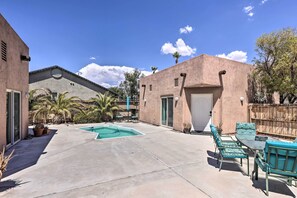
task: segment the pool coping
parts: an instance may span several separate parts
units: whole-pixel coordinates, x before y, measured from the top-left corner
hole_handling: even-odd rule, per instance
[[[97,134],[95,138],[93,139],[98,140],[103,140],[114,139],[125,138],[137,136],[142,136],[146,135],[146,134],[135,129],[130,127],[126,127],[114,124],[106,124],[102,125],[92,126],[85,127],[81,127],[78,129],[91,133],[95,133]],[[100,134],[96,132],[84,130],[83,128],[98,127],[107,127],[110,126],[116,126],[120,128],[127,129],[132,129],[138,133],[140,134],[129,136],[116,137],[106,138],[100,138],[102,139],[98,138],[100,139],[97,138]]]

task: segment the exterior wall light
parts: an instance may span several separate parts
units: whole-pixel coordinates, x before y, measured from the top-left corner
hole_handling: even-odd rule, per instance
[[[144,103],[145,102],[148,100],[144,99]]]
[[[240,97],[241,106],[242,104],[243,106],[244,97]]]
[[[179,99],[179,97],[175,97],[175,101],[178,101]]]
[[[219,75],[225,75],[226,74],[226,70],[221,70],[219,73]]]
[[[181,78],[182,77],[186,77],[187,74],[185,73],[180,73]]]
[[[27,92],[25,92],[25,96],[28,100],[29,97],[29,93]]]
[[[28,57],[24,55],[21,55],[20,57],[21,61],[26,61],[30,62],[31,61],[31,57],[29,55]]]

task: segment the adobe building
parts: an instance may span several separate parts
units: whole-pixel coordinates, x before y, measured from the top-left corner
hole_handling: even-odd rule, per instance
[[[117,95],[108,89],[89,80],[58,66],[53,66],[33,71],[29,73],[29,90],[46,88],[51,90],[55,97],[58,93],[62,93],[66,91],[69,92],[67,97],[76,96],[84,100],[88,100],[92,97],[96,97],[96,94],[100,93],[104,94],[107,91],[114,95]]]
[[[252,66],[248,64],[203,54],[151,75],[140,79],[140,106],[139,119],[144,122],[170,127],[176,130],[183,131],[183,124],[190,124],[195,131],[210,131],[210,124],[212,123],[218,126],[222,123],[223,133],[230,133],[235,132],[235,126],[236,122],[244,122],[248,121],[247,115],[248,95],[248,75],[252,70]]]
[[[28,69],[30,60],[28,47],[17,34],[1,14],[0,15],[0,37],[1,47],[0,70],[0,141],[0,147],[4,146],[9,147],[26,137],[28,130],[28,95],[29,87],[28,83],[29,79],[29,73]]]

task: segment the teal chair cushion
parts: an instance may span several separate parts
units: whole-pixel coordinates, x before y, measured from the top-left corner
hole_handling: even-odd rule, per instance
[[[288,142],[276,141],[267,140],[266,143],[264,151],[264,159],[269,165],[269,172],[272,173],[283,175],[292,176],[297,177],[297,166],[296,162],[297,158],[297,143],[292,142]],[[266,167],[261,167],[262,166],[260,162],[258,164],[262,170],[266,172]]]
[[[256,127],[255,123],[236,123],[236,130],[237,134],[242,135],[248,135],[255,136],[256,134]]]
[[[211,124],[210,126],[212,134],[213,134],[215,141],[218,147],[234,147],[238,146],[238,143],[232,140],[222,140],[221,137],[218,132],[216,127],[214,126],[216,125]]]
[[[246,158],[247,156],[247,155],[244,151],[243,149],[239,148],[230,148],[226,147],[228,148],[221,149],[221,153],[224,158]]]
[[[215,141],[218,147],[223,147],[222,141],[219,134],[218,133],[217,128],[213,125],[212,124],[210,125],[211,131],[212,133]]]

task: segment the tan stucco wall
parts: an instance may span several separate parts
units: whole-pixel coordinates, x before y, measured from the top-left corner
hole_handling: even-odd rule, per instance
[[[20,60],[20,55],[24,55],[29,56],[29,49],[26,45],[3,17],[0,13],[0,40],[4,41],[7,45],[7,62],[3,61],[0,56],[0,127],[0,145],[1,147],[6,144],[6,90],[9,89],[21,92],[21,106],[22,110],[21,119],[21,124],[22,138],[26,137],[28,130],[28,100],[25,95],[28,91],[29,72],[28,69],[28,62]]]
[[[216,57],[205,55],[201,55],[191,59],[141,79],[140,82],[140,108],[139,119],[144,122],[160,125],[161,117],[161,96],[171,96],[179,98],[177,102],[174,101],[174,115],[173,128],[181,131],[183,128],[183,123],[191,123],[191,94],[196,93],[213,93],[213,112],[212,121],[216,126],[222,121],[224,133],[234,132],[236,122],[241,121],[247,121],[247,104],[248,74],[252,71],[252,66],[247,64]],[[209,84],[215,87],[192,88],[191,86],[198,84]],[[218,72],[222,70],[226,70],[226,73],[220,80]],[[175,78],[179,78],[179,86],[175,88],[174,83]],[[185,73],[188,75],[185,78],[181,77],[179,73]],[[239,97],[244,97],[245,99],[242,105],[240,101]],[[152,85],[153,90],[149,91],[150,85]]]

